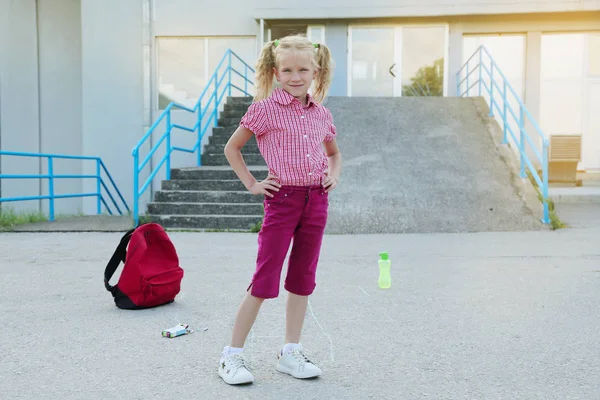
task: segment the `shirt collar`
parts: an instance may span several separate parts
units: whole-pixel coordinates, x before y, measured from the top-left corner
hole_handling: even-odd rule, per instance
[[[298,101],[296,98],[283,89],[279,88],[275,88],[272,94],[273,99],[277,102],[282,105],[287,105],[291,104],[294,100]],[[306,107],[308,107],[312,104],[316,105],[316,103],[311,95],[307,93],[307,103]]]

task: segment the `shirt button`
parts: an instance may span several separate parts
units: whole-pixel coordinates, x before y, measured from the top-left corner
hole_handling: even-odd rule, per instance
[[[305,135],[304,134],[304,138],[307,138],[309,136]]]
[[[303,120],[305,118],[303,114],[301,117]]]
[[[310,154],[307,154],[307,157],[310,157]]]
[[[312,175],[312,172],[309,172],[308,175]]]

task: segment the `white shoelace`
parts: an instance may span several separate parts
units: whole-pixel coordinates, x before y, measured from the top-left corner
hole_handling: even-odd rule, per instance
[[[291,354],[293,355],[295,359],[303,363],[312,363],[302,351],[298,350],[294,350]]]
[[[241,355],[237,354],[234,355],[230,357],[227,357],[226,361],[227,359],[226,365],[230,367],[230,369],[236,372],[239,368],[243,367],[247,369],[249,369],[248,368],[244,359]]]

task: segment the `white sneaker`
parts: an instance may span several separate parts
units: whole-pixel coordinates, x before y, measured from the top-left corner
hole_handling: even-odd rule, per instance
[[[296,378],[301,379],[314,378],[320,376],[322,373],[321,369],[312,363],[305,355],[302,348],[285,353],[280,352],[278,356],[278,362],[276,367],[277,371],[288,374]]]
[[[254,382],[253,376],[249,371],[246,365],[246,362],[241,354],[229,354],[222,357],[220,363],[218,372],[222,379],[228,384],[233,385],[246,384]]]

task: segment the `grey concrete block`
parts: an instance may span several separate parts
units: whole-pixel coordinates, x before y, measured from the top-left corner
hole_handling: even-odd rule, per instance
[[[204,166],[202,167],[198,167],[180,168],[172,169],[171,174],[171,179],[213,179],[234,180],[238,178],[234,171],[228,166]],[[256,179],[262,179],[266,178],[268,171],[266,167],[249,167],[249,169]]]
[[[263,213],[264,209],[262,203],[185,203],[165,202],[161,203],[154,202],[148,204],[148,214],[159,215],[259,215]]]
[[[227,159],[223,153],[208,153],[202,155],[202,164],[209,166],[219,166],[228,165]],[[264,159],[261,154],[244,154],[244,160],[247,165],[258,165],[256,166],[266,165]]]
[[[244,106],[248,107],[253,102],[253,98],[248,96],[244,97],[236,97],[230,96],[232,97],[227,97],[227,101],[226,104],[237,105]]]
[[[212,130],[212,135],[209,140],[213,140],[217,138],[223,138],[225,143],[237,128],[237,127],[228,126],[230,127],[217,126],[219,127],[213,127]]]
[[[235,127],[239,126],[242,116],[236,116],[232,117],[220,116],[218,120],[218,124],[219,126],[228,127]]]
[[[243,191],[247,189],[239,179],[237,180],[172,180],[166,181],[162,181],[161,188],[164,190],[206,190],[233,191]]]
[[[150,220],[159,224],[166,228],[179,229],[195,229],[204,230],[208,229],[227,230],[234,230],[249,231],[257,224],[262,221],[263,215],[202,215],[146,215]]]
[[[265,199],[261,196],[257,196],[247,191],[241,191],[237,192],[231,191],[169,191],[161,190],[156,192],[154,201],[159,202],[188,202],[211,203],[260,203]]]
[[[205,146],[203,150],[203,154],[224,154],[224,150],[225,148],[226,142],[222,143],[211,143]],[[257,144],[255,142],[251,143],[248,143],[243,147],[241,152],[245,157],[245,155],[260,154]]]

